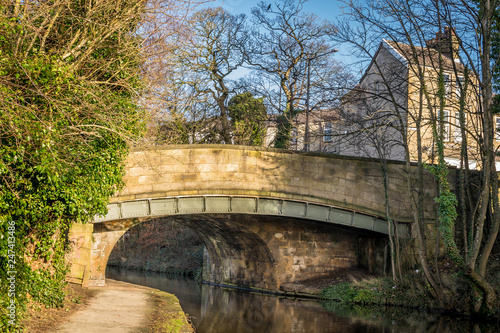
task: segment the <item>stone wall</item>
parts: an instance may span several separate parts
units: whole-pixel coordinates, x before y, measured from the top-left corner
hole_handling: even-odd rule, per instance
[[[94,224],[88,269],[87,270],[88,282],[85,283],[89,286],[104,286],[105,282],[105,272],[109,256],[118,241],[128,229],[144,220],[138,219],[128,219],[117,221]]]

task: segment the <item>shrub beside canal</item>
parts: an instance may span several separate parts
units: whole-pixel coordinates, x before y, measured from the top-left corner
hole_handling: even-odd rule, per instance
[[[360,282],[350,282],[337,284],[326,288],[320,293],[320,297],[324,300],[334,301],[346,304],[360,304],[365,305],[370,304],[391,305],[415,308],[421,308],[426,307],[426,294],[419,284],[413,284],[395,285],[392,279],[384,278]]]

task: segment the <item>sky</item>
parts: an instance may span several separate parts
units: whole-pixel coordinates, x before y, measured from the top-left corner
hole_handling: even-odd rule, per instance
[[[340,1],[332,0],[310,0],[304,4],[304,10],[307,12],[313,13],[324,19],[332,20],[341,13],[340,7],[342,3]],[[256,7],[260,0],[220,0],[216,3],[222,3],[222,6],[229,11],[234,14],[240,13],[244,13],[250,15],[251,8]],[[263,0],[266,2],[273,3],[275,0]]]
[[[342,15],[342,10],[343,2],[336,0],[309,0],[304,5],[303,12],[312,13],[323,19],[329,20],[333,22]],[[216,0],[213,5],[218,6],[220,5],[232,14],[245,14],[249,19],[251,16],[251,8],[256,7],[261,0]],[[349,64],[356,61],[358,59],[353,59],[350,55],[347,47],[341,45],[336,47],[340,51],[334,55],[342,62]],[[274,3],[276,0],[262,0],[265,2]]]

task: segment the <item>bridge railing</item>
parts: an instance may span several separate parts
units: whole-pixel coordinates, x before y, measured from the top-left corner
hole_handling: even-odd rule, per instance
[[[350,211],[332,206],[286,199],[246,196],[212,195],[201,195],[199,196],[181,196],[133,200],[115,203],[108,205],[108,214],[104,216],[96,216],[94,223],[133,218],[194,214],[244,214],[265,215],[289,217],[330,223],[372,231],[388,235],[388,222],[380,217],[371,216],[354,211]],[[410,227],[407,223],[399,223],[398,233],[402,236],[408,236]]]

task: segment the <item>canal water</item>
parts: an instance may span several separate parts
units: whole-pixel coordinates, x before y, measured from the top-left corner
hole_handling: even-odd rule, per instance
[[[132,271],[113,267],[106,267],[106,277],[135,284],[147,286],[165,291],[176,295],[195,328],[197,333],[305,333],[354,332],[358,333],[399,332],[498,332],[497,326],[434,314],[427,314],[418,311],[398,308],[366,307],[349,307],[333,303],[323,303],[313,300],[300,299],[250,292],[198,283],[193,280],[171,278],[161,274]]]

